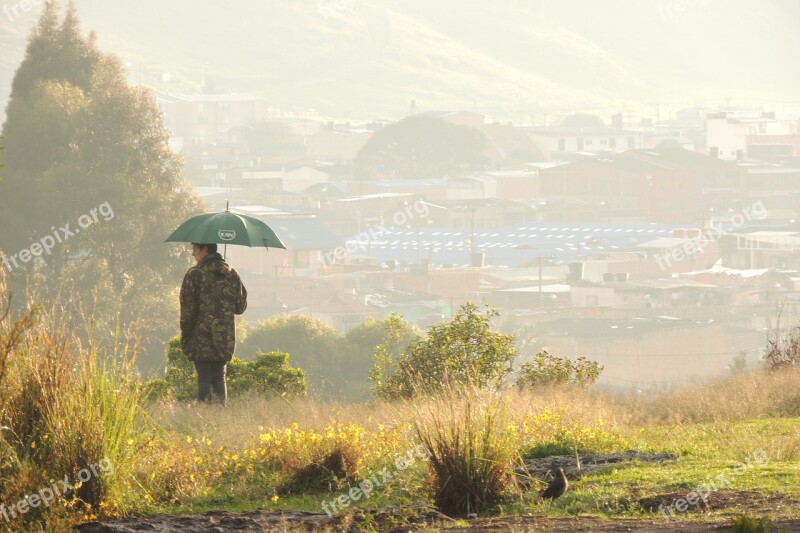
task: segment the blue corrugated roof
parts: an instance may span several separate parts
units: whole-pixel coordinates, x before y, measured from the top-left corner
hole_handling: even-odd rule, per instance
[[[553,257],[556,262],[567,263],[589,254],[611,253],[635,250],[638,244],[661,237],[671,236],[674,229],[688,227],[684,225],[650,224],[613,224],[558,222],[525,222],[503,228],[475,230],[476,251],[485,253],[485,265],[490,266],[519,266],[541,256]],[[471,250],[470,241],[470,228],[419,228],[419,246],[416,228],[392,227],[382,231],[378,227],[364,233],[371,235],[368,244],[363,238],[359,243],[356,235],[345,240],[355,247],[354,255],[369,255],[382,261],[392,259],[398,261],[416,262],[418,255],[422,258],[431,258],[432,265],[452,264],[457,267],[470,265]]]

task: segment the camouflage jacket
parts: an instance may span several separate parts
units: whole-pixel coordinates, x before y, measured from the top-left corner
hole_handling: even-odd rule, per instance
[[[181,348],[191,361],[226,362],[231,360],[235,347],[235,331],[234,314],[243,314],[247,305],[247,292],[236,271],[224,261],[219,253],[208,254],[198,265],[189,269],[184,278],[180,294],[181,314],[180,322],[181,330]]]

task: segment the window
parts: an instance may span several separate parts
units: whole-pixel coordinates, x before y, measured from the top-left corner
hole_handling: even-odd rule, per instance
[[[616,138],[614,137],[610,137],[608,140],[608,144],[610,148],[616,148]]]
[[[565,151],[566,149],[566,143],[565,139],[561,138],[558,141],[558,150],[561,151]]]

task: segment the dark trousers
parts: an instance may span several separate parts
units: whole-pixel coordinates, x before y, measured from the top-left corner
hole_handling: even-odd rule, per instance
[[[194,362],[197,373],[198,385],[198,401],[205,402],[218,402],[225,405],[227,396],[226,383],[226,363],[222,362],[204,362],[196,361]]]

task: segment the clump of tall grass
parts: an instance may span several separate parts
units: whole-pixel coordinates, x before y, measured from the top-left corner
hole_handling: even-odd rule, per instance
[[[506,499],[514,486],[513,468],[519,460],[517,431],[511,421],[508,399],[496,391],[480,390],[469,387],[460,393],[450,388],[439,396],[411,409],[418,409],[412,423],[414,435],[429,453],[431,496],[437,508],[448,516],[461,517],[491,509]]]
[[[756,517],[742,514],[734,518],[733,531],[736,533],[769,533],[772,529],[772,521],[767,517]]]
[[[357,471],[360,460],[360,455],[357,447],[344,443],[340,443],[328,451],[315,453],[313,457],[304,464],[291,467],[288,471],[285,480],[277,490],[282,493],[323,492],[332,492],[341,489],[358,481]]]
[[[140,389],[133,373],[132,358],[123,352],[118,359],[106,359],[94,350],[91,343],[86,349],[74,334],[75,324],[56,307],[48,309],[29,305],[16,318],[10,310],[11,297],[0,273],[0,427],[0,446],[5,454],[0,475],[0,501],[17,502],[43,488],[54,484],[49,480],[66,478],[74,482],[74,487],[46,506],[41,506],[19,517],[13,527],[18,528],[22,524],[47,524],[57,513],[80,511],[80,519],[91,518],[99,511],[118,509],[124,496],[118,481],[124,477],[130,461],[130,443],[134,437],[134,424],[138,411]],[[86,481],[76,482],[76,473],[100,463],[113,466],[113,476],[106,472],[92,476]]]

